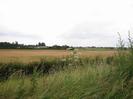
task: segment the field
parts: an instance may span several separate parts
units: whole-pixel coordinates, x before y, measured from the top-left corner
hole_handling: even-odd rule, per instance
[[[133,61],[132,63],[133,55],[133,48],[126,50],[121,48],[120,50],[84,50],[82,49],[70,51],[66,50],[20,50],[10,49],[12,50],[6,49],[0,50],[0,99],[132,99],[133,95]]]
[[[23,50],[19,49],[21,50],[9,49],[1,49],[0,52],[0,63],[14,62],[18,61],[16,62],[28,63],[32,62],[36,62],[40,60],[40,58],[60,58],[65,57],[71,55],[72,51],[64,50]],[[84,57],[93,57],[97,56],[106,57],[112,56],[114,55],[116,51],[114,50],[102,50],[98,51],[100,50],[97,51],[92,49],[93,50],[78,50],[79,56]]]

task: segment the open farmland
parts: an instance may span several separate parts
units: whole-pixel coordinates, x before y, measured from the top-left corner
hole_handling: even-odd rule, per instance
[[[133,64],[132,60],[133,58],[133,48],[126,49],[122,48],[119,50],[94,50],[96,51],[88,50],[76,50],[71,51],[65,50],[27,50],[16,50],[10,49],[12,50],[6,49],[0,50],[0,88],[0,99],[132,99],[133,96],[132,87]],[[40,59],[46,56],[46,59]],[[17,63],[19,62],[25,62],[23,63]]]
[[[0,63],[15,62],[21,62],[26,63],[39,61],[42,58],[58,58],[65,57],[71,55],[71,52],[73,51],[63,50],[25,50],[19,49],[21,50],[11,49],[1,49],[0,52]],[[84,57],[94,57],[96,56],[107,57],[111,56],[115,54],[115,51],[113,50],[108,50],[98,51],[94,50],[96,51],[86,50],[78,50],[79,56]]]

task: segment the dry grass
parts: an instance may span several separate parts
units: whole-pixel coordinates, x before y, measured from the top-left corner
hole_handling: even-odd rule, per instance
[[[58,58],[65,57],[71,54],[71,51],[63,50],[23,50],[7,49],[4,49],[0,50],[0,63],[7,62],[5,63],[10,62],[19,62],[26,63],[38,61],[41,60],[39,59],[43,57],[54,58]],[[88,57],[92,57],[99,56],[106,57],[114,55],[115,51],[91,51],[83,50],[79,50],[80,57],[81,56]]]
[[[16,50],[10,49],[12,50],[5,49],[7,50],[0,50],[0,56],[3,57],[10,57],[8,56],[13,57],[20,57],[21,56],[25,57],[30,56],[53,56],[51,57],[55,56],[56,57],[65,56],[69,54],[69,52],[65,50]]]
[[[113,56],[114,55],[116,51],[80,51],[81,55],[81,56],[90,57],[100,56],[103,57]]]

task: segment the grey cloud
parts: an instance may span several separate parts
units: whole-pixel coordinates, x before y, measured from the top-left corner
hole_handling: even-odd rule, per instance
[[[5,36],[7,34],[0,32],[0,36]]]
[[[115,35],[117,35],[115,28],[112,26],[115,26],[111,23],[107,23],[105,22],[104,24],[104,21],[101,25],[101,23],[97,23],[93,22],[95,23],[84,22],[84,23],[79,24],[74,27],[69,31],[67,32],[69,33],[65,33],[64,38],[69,39],[113,39]]]
[[[93,46],[91,45],[100,46],[116,46],[118,36],[117,33],[119,30],[118,26],[119,26],[118,24],[111,22],[113,21],[109,22],[105,22],[101,21],[102,22],[84,22],[76,25],[70,30],[66,33],[65,33],[60,37],[65,38],[63,39],[67,41],[66,42],[74,43],[74,45],[84,45]]]
[[[22,38],[35,39],[39,39],[41,37],[38,36],[26,34],[24,34],[17,32],[0,32],[0,36],[8,36],[13,37]]]

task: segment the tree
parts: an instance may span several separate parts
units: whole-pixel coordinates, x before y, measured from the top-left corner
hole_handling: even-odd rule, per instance
[[[43,41],[42,43],[40,42],[39,41],[38,46],[46,46],[46,45]]]

